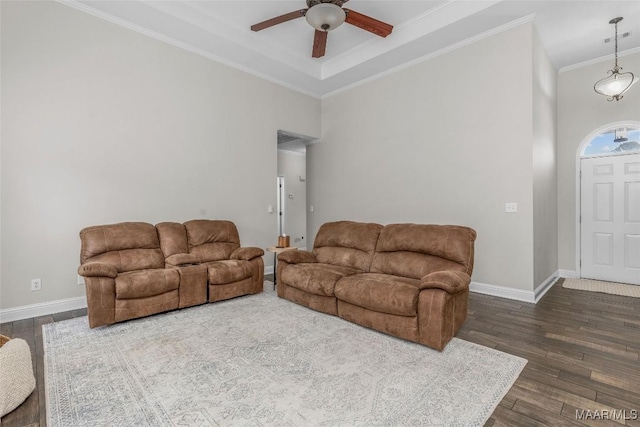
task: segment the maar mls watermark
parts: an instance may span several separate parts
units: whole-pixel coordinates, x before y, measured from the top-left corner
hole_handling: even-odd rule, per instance
[[[640,419],[640,414],[638,410],[609,410],[605,409],[601,410],[588,410],[576,409],[576,420],[610,420],[614,421],[635,420]]]

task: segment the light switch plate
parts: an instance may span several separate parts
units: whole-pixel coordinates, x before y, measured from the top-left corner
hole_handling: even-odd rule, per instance
[[[517,213],[518,211],[518,204],[515,202],[507,202],[505,206],[505,212],[510,213]]]

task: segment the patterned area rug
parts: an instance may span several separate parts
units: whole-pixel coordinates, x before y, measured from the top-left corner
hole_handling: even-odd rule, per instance
[[[48,426],[404,426],[482,426],[516,379],[526,363],[524,359],[455,338],[442,353],[352,324],[337,317],[322,314],[281,299],[274,294],[271,283],[265,283],[265,293],[172,312],[91,330],[85,317],[44,325],[45,375]]]
[[[585,279],[579,279],[569,278],[564,280],[563,285],[564,288],[597,292],[625,296],[640,298],[640,286],[618,283]]]

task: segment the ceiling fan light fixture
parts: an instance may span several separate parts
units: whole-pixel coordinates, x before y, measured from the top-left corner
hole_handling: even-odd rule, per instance
[[[330,31],[338,27],[344,23],[346,19],[346,13],[341,7],[331,3],[319,3],[308,9],[305,15],[307,22],[316,29],[322,31]]]
[[[608,71],[609,76],[597,81],[594,85],[594,90],[599,94],[607,97],[607,101],[619,100],[623,98],[623,94],[637,81],[631,72],[621,72],[622,68],[618,66],[618,39],[617,24],[624,18],[620,17],[617,17],[608,22],[615,25],[615,57],[614,68]]]

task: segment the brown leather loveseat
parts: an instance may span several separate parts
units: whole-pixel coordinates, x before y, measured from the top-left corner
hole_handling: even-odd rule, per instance
[[[476,232],[468,227],[449,225],[395,224],[383,226],[378,224],[341,221],[324,224],[318,231],[312,251],[289,251],[278,254],[278,296],[319,311],[339,316],[352,322],[437,349],[442,350],[459,329],[466,317],[470,278],[473,266]]]
[[[243,295],[260,293],[263,289],[264,273],[263,250],[256,247],[241,247],[238,231],[234,223],[230,221],[218,220],[192,220],[183,224],[168,222],[156,224],[162,250],[166,257],[167,267],[181,268],[181,265],[197,264],[206,267],[206,276],[208,284],[208,302],[215,302]]]
[[[129,222],[88,227],[80,231],[81,247],[79,274],[85,278],[89,324],[91,328],[180,308],[261,292],[264,274],[262,256],[264,252],[258,248],[240,248],[238,231],[231,221],[195,220],[184,224],[174,223],[161,223],[156,227],[151,224],[140,222]]]

